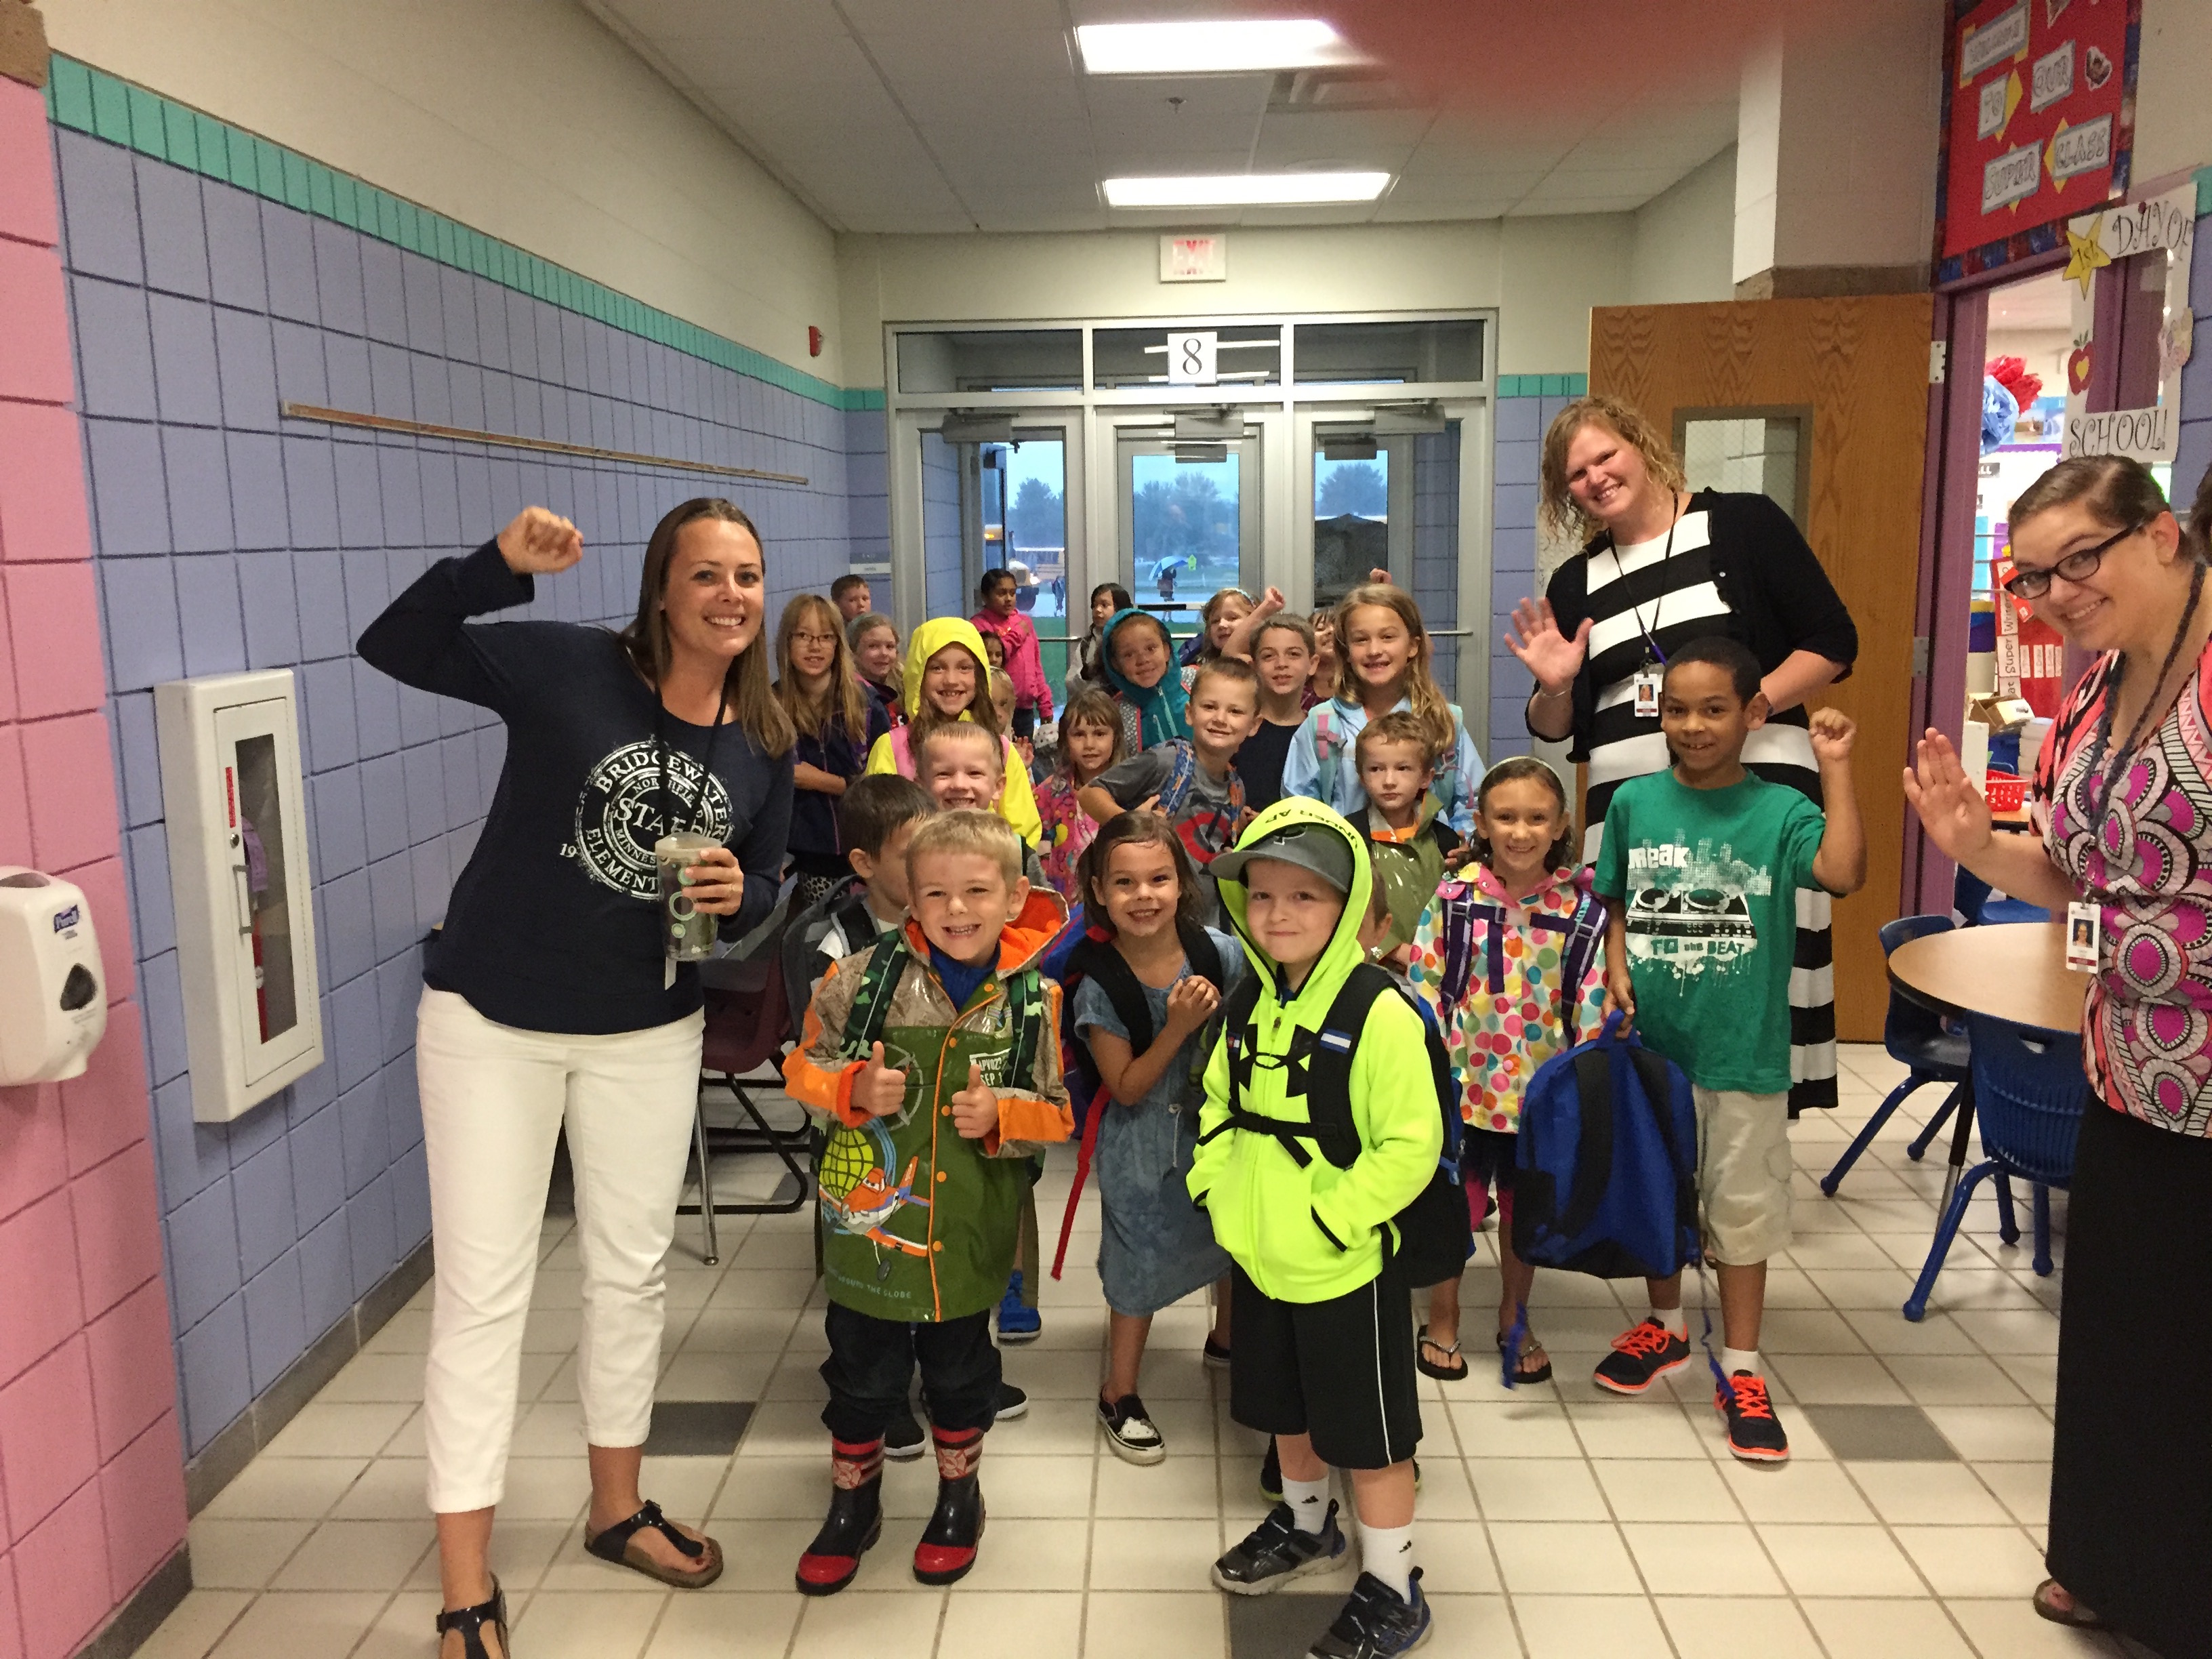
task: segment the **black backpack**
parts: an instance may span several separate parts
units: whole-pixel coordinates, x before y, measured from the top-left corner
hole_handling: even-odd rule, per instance
[[[1064,1215],[1051,1276],[1060,1279],[1077,1210],[1093,1162],[1099,1130],[1109,1103],[1094,1060],[1074,1024],[1075,988],[1085,976],[1097,979],[1128,1035],[1133,1055],[1148,1049],[1157,1036],[1144,987],[1106,933],[1085,930],[1061,962],[1059,975],[1062,987],[1061,1034],[1063,1061],[1072,1060],[1083,1085],[1079,1091],[1071,1080],[1071,1097],[1080,1093],[1089,1104],[1082,1120],[1075,1175]],[[1227,970],[1205,927],[1178,916],[1176,930],[1191,974],[1210,981],[1219,994],[1224,986]],[[1080,915],[1072,925],[1083,926]]]
[[[779,951],[793,1032],[803,1032],[805,1016],[810,1005],[813,985],[824,975],[832,960],[822,947],[833,923],[841,927],[850,950],[865,949],[877,939],[876,922],[867,906],[866,888],[856,877],[847,877],[797,914],[785,932]]]
[[[1308,1120],[1304,1126],[1245,1111],[1241,1105],[1241,1079],[1250,1068],[1254,1018],[1261,988],[1256,975],[1242,983],[1225,1012],[1225,1035],[1231,1048],[1229,1116],[1204,1137],[1206,1140],[1233,1128],[1272,1136],[1303,1170],[1313,1159],[1300,1141],[1311,1140],[1321,1155],[1340,1169],[1350,1168],[1362,1151],[1349,1099],[1352,1051],[1375,1000],[1385,994],[1401,995],[1419,1013],[1419,1006],[1386,970],[1364,962],[1356,966],[1334,1000],[1306,1058]],[[1429,1182],[1395,1218],[1384,1237],[1385,1267],[1395,1265],[1410,1286],[1440,1283],[1463,1273],[1474,1242],[1469,1214],[1459,1174],[1460,1118],[1452,1074],[1440,1033],[1425,1016],[1421,1022],[1443,1131],[1443,1149]]]

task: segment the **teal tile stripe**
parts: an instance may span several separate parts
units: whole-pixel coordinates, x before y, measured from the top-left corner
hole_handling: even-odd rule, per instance
[[[1498,379],[1497,396],[1500,398],[1550,397],[1580,397],[1588,393],[1588,378],[1586,374],[1500,375]]]
[[[46,95],[52,122],[222,181],[525,293],[565,309],[844,411],[884,409],[883,389],[841,387],[314,161],[58,52],[52,56]]]

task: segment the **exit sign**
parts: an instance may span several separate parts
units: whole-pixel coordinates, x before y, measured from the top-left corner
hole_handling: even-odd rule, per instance
[[[1225,281],[1226,277],[1226,235],[1163,235],[1160,240],[1160,282],[1168,283]]]

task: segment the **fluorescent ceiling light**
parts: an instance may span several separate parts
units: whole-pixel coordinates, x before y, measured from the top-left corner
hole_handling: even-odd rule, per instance
[[[1109,207],[1129,209],[1356,203],[1376,200],[1392,180],[1385,172],[1331,171],[1204,176],[1175,176],[1108,179],[1101,185]]]
[[[1182,21],[1081,25],[1075,30],[1086,70],[1092,75],[1180,75],[1301,69],[1359,62],[1359,58],[1326,21],[1297,19]]]

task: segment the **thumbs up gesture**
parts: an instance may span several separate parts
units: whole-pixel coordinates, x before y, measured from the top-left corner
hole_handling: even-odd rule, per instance
[[[984,1082],[981,1063],[971,1060],[967,1086],[952,1095],[951,1104],[955,1128],[962,1139],[983,1139],[998,1126],[999,1105],[995,1091]]]
[[[906,1086],[906,1072],[885,1066],[884,1044],[878,1041],[854,1079],[850,1099],[855,1108],[874,1117],[885,1117],[896,1112],[903,1102]]]

